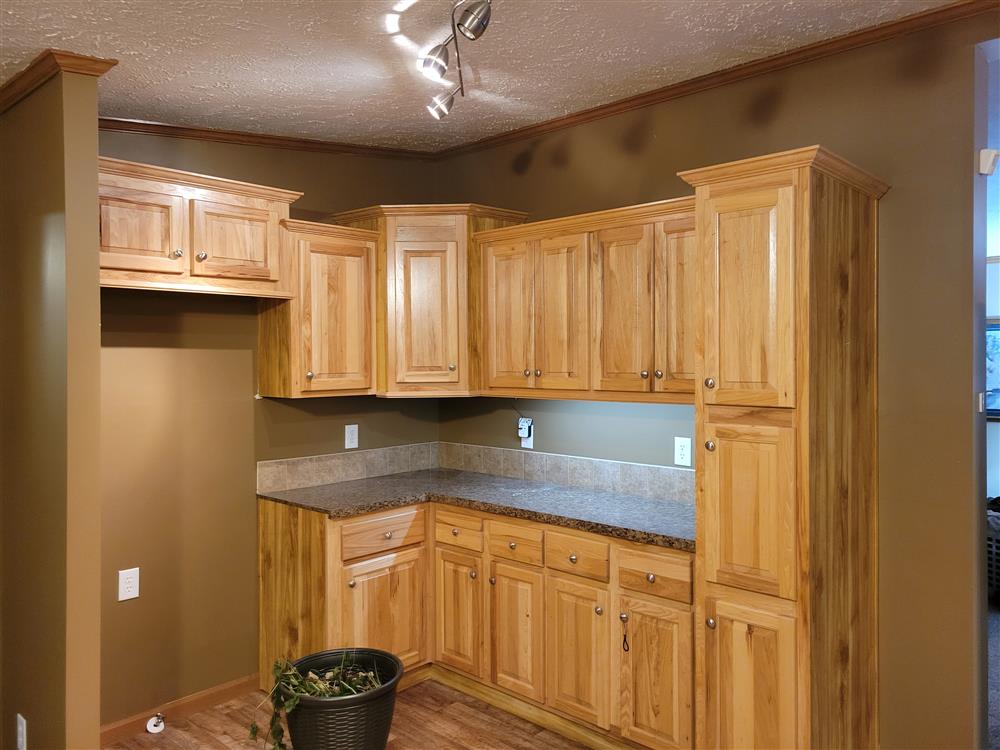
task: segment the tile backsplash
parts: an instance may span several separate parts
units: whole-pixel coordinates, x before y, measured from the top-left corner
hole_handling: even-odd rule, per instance
[[[262,492],[296,488],[440,467],[550,483],[651,497],[689,504],[694,504],[694,470],[688,469],[448,442],[431,442],[308,457],[257,462],[257,488]]]

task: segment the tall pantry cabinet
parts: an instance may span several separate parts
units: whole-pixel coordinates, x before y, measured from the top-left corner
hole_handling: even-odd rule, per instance
[[[681,173],[696,189],[696,227],[701,265],[702,322],[695,345],[697,462],[697,503],[695,671],[697,746],[727,748],[877,747],[876,262],[877,201],[888,186],[818,146]]]

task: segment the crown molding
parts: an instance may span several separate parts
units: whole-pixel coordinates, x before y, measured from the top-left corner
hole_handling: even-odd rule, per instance
[[[58,74],[63,73],[74,73],[99,77],[117,64],[118,60],[93,57],[55,49],[46,49],[37,56],[22,70],[6,81],[0,88],[0,113],[4,112]]]
[[[378,242],[379,232],[325,223],[296,219],[282,219],[279,224],[289,231],[304,234],[327,236],[342,238],[352,238],[364,242]]]
[[[339,223],[346,223],[376,217],[424,215],[442,215],[461,214],[469,216],[486,217],[515,222],[523,222],[528,213],[513,210],[473,203],[452,203],[448,204],[407,204],[377,205],[331,214],[328,218]]]

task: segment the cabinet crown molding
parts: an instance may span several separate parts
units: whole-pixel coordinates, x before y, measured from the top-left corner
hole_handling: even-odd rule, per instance
[[[677,172],[679,176],[694,187],[744,177],[752,177],[804,167],[812,167],[843,181],[878,199],[889,190],[890,186],[859,167],[818,145],[814,145],[773,154],[745,159],[707,167]]]
[[[99,157],[99,169],[102,174],[108,174],[162,181],[184,186],[216,190],[249,197],[291,203],[303,195],[301,192],[265,186],[224,178],[195,173],[164,167],[106,157]]]
[[[331,214],[328,219],[339,223],[346,223],[372,217],[382,217],[398,215],[427,215],[460,214],[488,217],[523,223],[528,213],[513,210],[473,203],[452,203],[450,204],[405,204],[377,205]]]
[[[377,242],[380,236],[378,232],[326,223],[292,219],[284,219],[279,223],[282,227],[291,232],[330,236],[341,238],[353,237],[366,242]]]
[[[51,48],[43,51],[37,56],[22,70],[4,83],[0,89],[0,114],[5,111],[59,73],[73,73],[94,76],[101,76],[119,62],[115,59],[107,59],[88,56]]]

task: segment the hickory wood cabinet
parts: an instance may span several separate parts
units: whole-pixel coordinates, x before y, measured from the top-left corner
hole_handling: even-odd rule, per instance
[[[482,394],[615,400],[692,402],[693,396],[695,327],[700,321],[697,305],[700,274],[694,224],[694,201],[684,198],[516,226],[477,234],[483,260]]]
[[[523,222],[523,213],[472,204],[379,205],[331,216],[331,220],[338,224],[370,230],[378,233],[376,284],[376,393],[382,396],[442,396],[475,395],[479,386],[479,256],[472,251],[471,233]]]
[[[876,203],[888,186],[818,146],[682,173],[696,189],[697,252],[702,266],[702,311],[696,353],[696,434],[703,447],[697,462],[696,694],[697,746],[731,748],[877,747],[876,408]]]
[[[684,748],[692,746],[692,560],[690,554],[431,502],[344,520],[332,520],[322,513],[263,500],[259,501],[260,569],[260,668],[265,682],[274,658],[339,646],[372,646],[397,652],[409,669],[433,662],[443,679],[470,680],[501,706],[537,721],[547,715],[574,727],[598,747],[619,747],[621,737],[650,748]]]
[[[105,286],[288,298],[295,295],[293,260],[281,251],[279,223],[289,217],[289,206],[301,193],[103,157],[99,161],[100,282]]]

